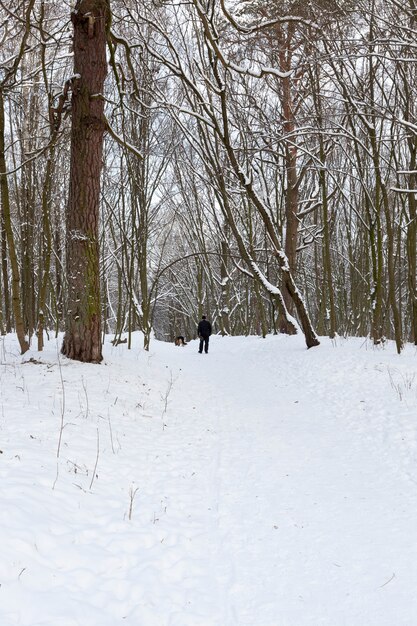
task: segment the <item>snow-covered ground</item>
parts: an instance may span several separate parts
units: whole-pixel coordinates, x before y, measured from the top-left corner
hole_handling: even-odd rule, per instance
[[[59,344],[51,339],[43,353],[32,351],[21,357],[14,337],[0,338],[0,626],[255,626],[416,626],[417,618],[417,350],[411,345],[398,357],[391,343],[378,350],[362,339],[323,341],[321,346],[307,351],[301,337],[212,338],[209,355],[198,355],[196,341],[183,348],[154,341],[148,354],[142,350],[139,335],[132,350],[105,343],[105,361],[99,366],[72,362],[59,355]]]

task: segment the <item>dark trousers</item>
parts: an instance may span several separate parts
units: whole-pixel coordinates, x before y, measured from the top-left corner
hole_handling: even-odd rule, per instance
[[[204,346],[204,350],[206,354],[208,352],[209,338],[210,337],[200,337],[199,352],[202,353],[203,349],[203,344]]]

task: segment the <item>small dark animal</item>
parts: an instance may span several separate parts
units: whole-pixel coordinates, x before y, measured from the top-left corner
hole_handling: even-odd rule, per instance
[[[175,340],[175,345],[178,346],[182,346],[182,347],[187,345],[187,343],[185,341],[183,336],[177,336]]]

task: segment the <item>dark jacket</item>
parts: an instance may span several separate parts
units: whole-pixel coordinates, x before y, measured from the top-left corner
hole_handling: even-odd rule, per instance
[[[204,338],[209,337],[212,333],[212,327],[209,321],[207,320],[201,320],[198,325],[198,335]]]

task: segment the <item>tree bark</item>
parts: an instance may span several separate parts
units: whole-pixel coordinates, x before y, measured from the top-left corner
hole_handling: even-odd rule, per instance
[[[409,213],[409,224],[407,230],[407,247],[408,269],[408,281],[410,297],[411,313],[411,317],[412,339],[415,345],[417,345],[417,265],[416,261],[417,223],[417,203],[414,193],[408,193]],[[410,175],[409,182],[410,189],[416,189],[417,177],[414,173]],[[414,146],[412,155],[411,167],[416,168],[416,149]]]
[[[7,170],[5,152],[5,123],[4,98],[2,90],[0,88],[0,191],[4,228],[7,240],[10,262],[12,278],[12,283],[11,287],[12,295],[12,303],[16,332],[21,350],[22,355],[29,349],[29,344],[25,336],[20,289],[20,274],[12,224],[8,181],[7,178]]]
[[[281,100],[282,106],[284,141],[285,157],[285,166],[287,181],[285,199],[285,213],[286,217],[284,250],[287,257],[290,271],[294,277],[296,273],[298,226],[298,202],[299,204],[297,165],[297,150],[296,139],[294,135],[295,127],[294,105],[292,90],[292,78],[288,76],[282,79],[282,93]],[[280,66],[283,71],[291,71],[293,25],[290,24],[285,37],[278,26],[278,40],[280,44]],[[292,298],[284,280],[281,289],[286,308],[292,316],[294,305]],[[292,334],[295,332],[284,317],[280,317],[279,324],[281,333]]]
[[[72,18],[74,29],[74,71],[72,103],[71,161],[69,195],[67,210],[66,261],[68,281],[68,289],[66,317],[66,331],[61,352],[74,360],[97,363],[102,360],[101,315],[99,270],[99,211],[100,177],[102,166],[103,139],[105,129],[103,88],[107,72],[106,51],[106,32],[110,19],[110,9],[109,0],[78,0]]]
[[[2,206],[0,216],[0,229],[1,251],[1,259],[3,288],[2,295],[2,301],[4,301],[4,325],[6,333],[10,333],[12,328],[11,320],[10,299],[8,272],[7,243],[6,231],[5,224],[3,207]]]
[[[226,239],[227,238],[228,224],[225,220],[224,229],[224,235],[225,239],[220,241],[220,261],[221,293],[221,317],[222,335],[231,335],[229,313],[230,315],[230,290],[229,283],[230,279],[228,271],[228,245]]]

